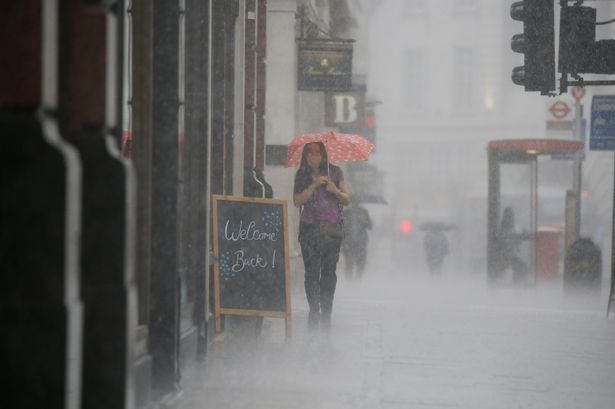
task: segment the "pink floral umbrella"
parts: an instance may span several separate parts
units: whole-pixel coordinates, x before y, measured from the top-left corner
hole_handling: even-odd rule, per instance
[[[363,136],[352,134],[347,134],[330,131],[321,133],[307,134],[297,136],[289,143],[286,161],[286,167],[299,166],[303,149],[305,145],[313,142],[323,142],[330,162],[335,163],[362,161],[367,161],[369,154],[374,150],[374,144]]]

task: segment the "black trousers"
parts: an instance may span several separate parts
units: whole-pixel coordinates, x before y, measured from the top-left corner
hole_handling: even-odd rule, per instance
[[[333,301],[337,279],[336,270],[341,244],[341,238],[334,238],[320,235],[317,225],[301,223],[299,231],[299,242],[301,247],[305,270],[305,289],[307,298],[311,313],[321,313],[325,315],[331,314]]]

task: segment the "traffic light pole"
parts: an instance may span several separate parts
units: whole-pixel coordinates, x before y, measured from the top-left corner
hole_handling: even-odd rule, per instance
[[[611,279],[609,296],[606,315],[608,319],[611,308],[612,302],[615,301],[615,170],[614,173],[614,182],[613,205],[612,232],[611,262]]]
[[[574,153],[574,159],[573,184],[575,199],[575,206],[574,210],[575,214],[574,233],[575,240],[579,238],[580,234],[581,208],[582,169],[582,157],[583,151],[578,151]],[[582,105],[579,100],[576,100],[575,105],[575,133],[577,138],[584,141],[584,135],[581,134],[582,130]]]
[[[591,86],[610,86],[615,85],[615,80],[600,80],[586,81],[579,77],[578,78],[580,79],[573,81],[568,80],[568,74],[564,72],[560,78],[560,94],[567,93],[569,86],[578,86],[582,87]]]

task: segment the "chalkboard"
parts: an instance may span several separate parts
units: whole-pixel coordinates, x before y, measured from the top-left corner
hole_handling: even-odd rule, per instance
[[[216,331],[220,331],[220,315],[245,315],[286,318],[287,335],[290,331],[290,280],[288,250],[287,217],[287,202],[280,200],[213,195],[214,254],[218,257],[214,269]]]

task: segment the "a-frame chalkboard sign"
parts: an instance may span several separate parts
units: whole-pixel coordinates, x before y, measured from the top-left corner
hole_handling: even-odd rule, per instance
[[[286,336],[290,338],[291,332],[290,278],[290,271],[287,220],[287,202],[282,200],[213,195],[213,223],[214,253],[217,258],[214,268],[214,308],[216,332],[221,332],[221,315],[235,315],[284,318],[286,322]]]

